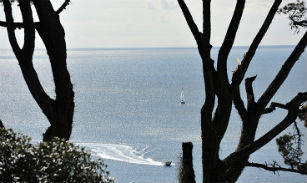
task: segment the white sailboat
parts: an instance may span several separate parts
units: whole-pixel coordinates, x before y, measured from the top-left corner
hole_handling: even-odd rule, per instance
[[[185,100],[183,91],[183,87],[181,90],[180,97],[180,102],[181,104],[185,104]]]

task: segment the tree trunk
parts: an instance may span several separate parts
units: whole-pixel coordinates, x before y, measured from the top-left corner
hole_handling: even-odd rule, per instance
[[[183,142],[182,145],[183,155],[181,161],[179,176],[179,183],[195,183],[195,176],[193,166],[193,154],[192,156],[193,144],[190,142]]]
[[[2,121],[0,119],[0,128],[5,128]]]
[[[71,133],[73,120],[74,106],[74,96],[73,87],[71,82],[69,73],[67,69],[66,58],[66,48],[65,35],[64,30],[60,22],[59,16],[54,10],[49,0],[37,0],[33,2],[36,8],[40,22],[36,28],[46,47],[48,55],[50,60],[55,86],[56,98],[54,102],[52,116],[48,117],[51,125],[47,130],[44,136],[44,140],[48,140],[55,136],[69,140]]]
[[[60,22],[58,14],[54,10],[49,0],[33,0],[34,5],[40,21],[34,25],[30,0],[19,1],[19,5],[22,15],[23,22],[18,24],[24,28],[24,44],[22,48],[19,47],[16,37],[15,32],[16,25],[13,20],[11,4],[9,0],[3,0],[8,32],[9,40],[20,66],[24,78],[30,92],[44,114],[45,114],[51,125],[43,135],[43,141],[49,140],[53,137],[63,138],[67,140],[70,138],[72,127],[74,108],[74,94],[72,85],[66,63],[66,47],[64,30]],[[35,28],[36,28],[46,47],[50,61],[54,80],[56,97],[55,99],[51,99],[46,93],[43,88],[33,65],[33,55],[35,39]]]

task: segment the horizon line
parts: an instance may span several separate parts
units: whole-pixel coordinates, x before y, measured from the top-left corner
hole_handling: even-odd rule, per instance
[[[196,46],[177,46],[179,47],[171,46],[160,46],[162,47],[156,46],[151,47],[147,46],[149,47],[81,47],[67,48],[68,52],[70,50],[107,50],[124,49],[161,49],[193,49],[198,47]],[[274,45],[260,45],[257,47],[286,47],[295,46],[295,44],[283,45],[276,45],[272,44]],[[247,45],[243,45],[238,46],[234,46],[231,48],[237,48],[250,47]],[[35,50],[44,50],[47,48],[35,48]],[[0,50],[4,50],[11,49],[13,48],[0,48]],[[219,48],[222,46],[212,46],[212,48]]]

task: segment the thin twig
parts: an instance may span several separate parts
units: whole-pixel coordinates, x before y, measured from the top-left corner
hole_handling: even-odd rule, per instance
[[[70,1],[71,0],[65,0],[65,1],[56,12],[57,15],[58,13],[58,15],[69,5]],[[14,22],[13,25],[14,29],[21,29],[25,27],[24,23],[22,22]],[[7,27],[8,25],[8,23],[4,21],[0,21],[0,26],[3,27]],[[36,27],[39,23],[40,22],[34,22],[34,26]]]
[[[61,6],[56,12],[58,14],[59,14],[65,9],[67,9],[65,8],[69,5],[70,1],[71,0],[65,0],[65,1]]]
[[[268,166],[267,164],[254,163],[248,162],[244,165],[251,167],[255,167],[264,169],[270,171],[274,172],[279,171],[284,171],[297,173],[305,175],[307,175],[307,171],[294,169],[292,168],[287,168],[281,167],[278,165],[273,164],[272,166]]]

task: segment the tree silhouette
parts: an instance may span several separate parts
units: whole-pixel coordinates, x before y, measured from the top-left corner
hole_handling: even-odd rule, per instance
[[[307,174],[306,170],[299,170],[294,168],[284,168],[262,164],[249,163],[249,156],[254,153],[273,139],[295,121],[301,109],[300,107],[303,102],[307,100],[307,92],[299,93],[290,101],[286,104],[272,103],[268,109],[267,106],[287,77],[296,62],[305,49],[307,42],[307,34],[306,32],[282,66],[278,73],[264,92],[256,102],[253,90],[253,82],[257,76],[250,77],[245,79],[245,86],[247,97],[247,106],[245,106],[240,94],[240,85],[260,43],[267,31],[279,7],[281,0],[275,0],[262,25],[251,44],[242,61],[232,75],[231,83],[227,74],[227,64],[228,56],[232,48],[244,9],[245,0],[237,0],[231,21],[229,25],[223,42],[218,53],[217,64],[216,69],[210,54],[212,46],[210,43],[211,31],[211,17],[210,8],[211,0],[202,0],[203,8],[203,32],[200,32],[188,8],[183,0],[177,0],[188,25],[196,41],[203,66],[203,71],[205,90],[205,102],[201,110],[201,126],[202,150],[203,182],[235,182],[238,178],[246,166],[251,166],[263,168],[272,171],[280,170],[294,172],[303,174]],[[219,154],[220,145],[228,126],[232,108],[233,103],[240,116],[242,123],[241,135],[236,150],[224,159],[220,159]],[[261,137],[255,140],[255,136],[259,121],[262,115],[272,112],[277,107],[282,108],[288,111],[286,117]],[[214,106],[217,98],[217,107]]]
[[[297,0],[296,3],[289,3],[284,6],[278,10],[278,13],[280,13],[288,15],[290,22],[289,24],[291,29],[295,28],[294,29],[298,32],[300,27],[307,27],[307,14],[306,16],[307,9],[305,6],[305,2],[303,1]]]
[[[0,26],[3,26],[7,28],[8,35],[11,46],[20,66],[24,79],[33,97],[49,121],[51,126],[46,131],[43,135],[44,141],[49,140],[54,136],[69,140],[71,133],[73,120],[74,106],[74,94],[72,85],[66,63],[66,49],[65,34],[59,18],[59,15],[63,10],[69,4],[69,0],[66,0],[60,8],[56,12],[49,0],[22,0],[18,1],[23,21],[18,23],[14,22],[12,14],[11,1],[9,0],[2,0],[4,7],[6,22],[0,22]],[[33,54],[35,45],[35,30],[37,31],[45,46],[48,54],[51,65],[55,87],[56,98],[53,99],[47,95],[42,86],[33,65]],[[22,48],[18,45],[15,33],[16,28],[24,28],[24,42]],[[31,6],[32,1],[39,19],[39,22],[33,22],[33,18]]]

